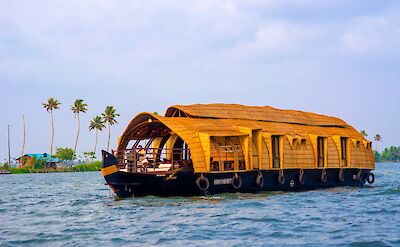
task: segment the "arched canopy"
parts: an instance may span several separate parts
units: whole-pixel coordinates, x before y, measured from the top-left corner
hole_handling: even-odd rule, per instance
[[[166,136],[172,133],[178,135],[182,140],[188,144],[195,172],[202,172],[206,171],[208,156],[204,151],[209,143],[201,137],[205,135],[209,136],[218,135],[243,135],[243,133],[241,132],[230,123],[222,120],[199,119],[183,118],[169,118],[150,113],[141,113],[134,117],[124,131],[118,142],[118,150],[122,150],[126,148],[130,140]]]

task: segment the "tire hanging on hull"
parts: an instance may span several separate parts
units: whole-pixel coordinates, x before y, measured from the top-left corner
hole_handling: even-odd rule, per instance
[[[342,167],[341,169],[340,167],[339,172],[338,178],[339,182],[343,183],[344,181],[344,175]]]
[[[196,183],[197,187],[201,190],[205,192],[206,191],[209,189],[210,183],[207,177],[204,177],[202,174],[201,176],[197,178]]]
[[[285,183],[285,179],[284,175],[283,170],[280,170],[279,172],[278,179],[278,183],[282,185]]]
[[[236,174],[232,177],[232,186],[236,189],[240,189],[242,185],[242,180],[240,176]]]
[[[321,173],[321,175],[320,179],[322,183],[326,183],[327,181],[327,174],[325,169],[323,169]]]
[[[262,188],[264,185],[264,178],[261,172],[259,172],[256,178],[256,185]]]
[[[367,177],[367,181],[369,184],[373,184],[375,180],[375,176],[374,173],[370,172],[372,173],[369,173]]]
[[[360,181],[362,180],[362,169],[359,169],[357,173],[354,178],[355,180]]]
[[[300,169],[299,174],[299,183],[300,185],[304,185],[305,180],[304,175],[304,170],[302,169]]]

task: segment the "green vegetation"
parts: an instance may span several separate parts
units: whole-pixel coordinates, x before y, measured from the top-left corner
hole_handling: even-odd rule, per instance
[[[57,148],[56,150],[56,154],[53,156],[61,160],[73,160],[75,157],[75,153],[73,149],[71,148]]]
[[[389,148],[385,148],[382,152],[375,151],[375,161],[378,162],[399,162],[400,160],[400,147],[395,147],[393,146]]]
[[[35,157],[32,158],[33,168],[36,169],[44,169],[46,164],[46,160],[45,159],[41,159],[41,158],[38,159]]]
[[[35,173],[43,173],[64,172],[79,172],[96,171],[100,171],[101,169],[101,165],[102,165],[101,161],[95,161],[91,163],[87,163],[76,165],[72,167],[67,167],[55,169],[44,169],[44,165],[41,167],[32,166],[17,168],[11,167],[13,168],[6,169],[5,165],[1,166],[0,165],[0,170],[11,170],[11,173],[14,174]]]
[[[75,171],[99,171],[101,170],[102,162],[100,161],[94,161],[94,162],[86,164],[82,164],[76,165],[73,167],[71,168]]]
[[[54,110],[60,109],[61,102],[51,96],[41,105],[47,112],[51,114],[51,133],[50,156],[51,159],[32,157],[27,164],[28,158],[24,157],[25,145],[25,116],[23,115],[24,136],[21,156],[22,158],[21,163],[25,165],[20,168],[10,167],[8,163],[0,164],[0,171],[10,171],[15,174],[20,173],[60,172],[91,171],[97,171],[101,170],[101,161],[95,161],[98,141],[100,132],[107,127],[108,129],[108,134],[107,151],[110,147],[111,126],[118,123],[116,118],[120,116],[117,112],[114,106],[107,106],[101,116],[95,116],[91,121],[89,125],[89,131],[95,130],[96,133],[94,147],[93,151],[83,152],[83,156],[86,163],[77,165],[72,167],[55,168],[56,158],[61,161],[73,161],[77,156],[77,149],[80,132],[80,113],[86,113],[88,110],[88,106],[83,99],[76,99],[70,108],[77,119],[77,134],[73,148],[56,148],[55,154],[53,154],[54,136],[55,129],[54,122]],[[67,163],[72,164],[72,162],[64,162]],[[45,164],[49,162],[47,166]]]
[[[360,133],[362,136],[367,137],[368,135],[365,130],[361,130]]]
[[[9,170],[10,168],[9,164],[7,162],[5,163],[1,166],[0,165],[0,170]]]
[[[90,160],[91,160],[92,163],[95,158],[96,160],[96,156],[95,152],[83,152],[84,159],[85,161]]]

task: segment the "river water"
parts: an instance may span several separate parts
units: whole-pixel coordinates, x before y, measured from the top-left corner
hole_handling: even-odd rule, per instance
[[[111,245],[134,246],[160,245],[193,246],[274,246],[278,245],[297,246],[400,246],[400,164],[386,163],[377,165],[375,185],[362,188],[352,188],[346,187],[293,193],[274,192],[254,194],[224,194],[206,197],[177,197],[169,198],[149,197],[118,200],[113,197],[99,172],[10,175],[0,175],[0,246],[44,246],[107,246]]]

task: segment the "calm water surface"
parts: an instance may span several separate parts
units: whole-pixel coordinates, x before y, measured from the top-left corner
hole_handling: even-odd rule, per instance
[[[51,246],[86,246],[111,245],[134,246],[158,245],[261,246],[284,245],[291,246],[400,246],[400,164],[386,163],[377,165],[376,181],[373,187],[357,188],[340,188],[292,193],[277,192],[254,194],[224,194],[208,197],[176,197],[170,198],[148,197],[117,200],[113,197],[99,172],[10,175],[0,175],[0,246],[36,246],[40,245]]]

